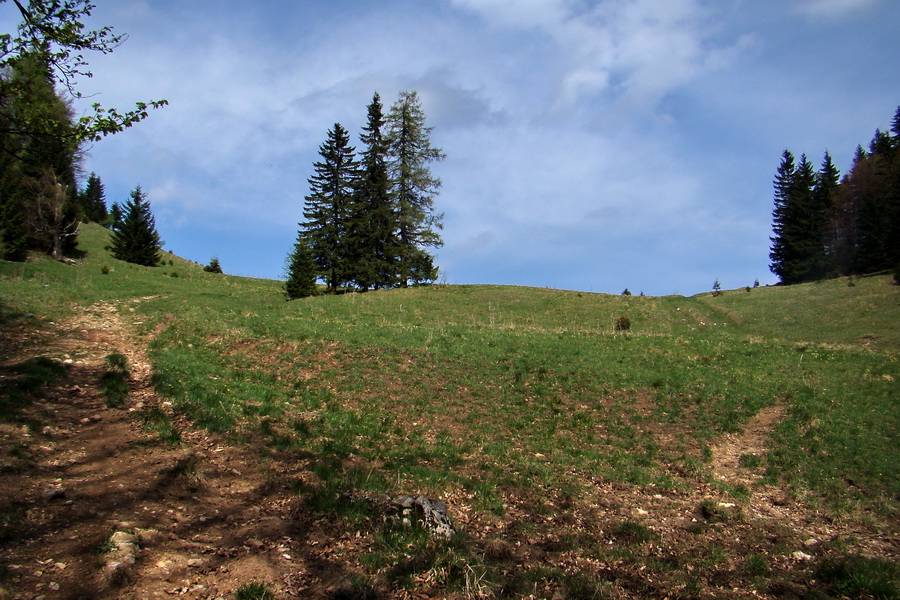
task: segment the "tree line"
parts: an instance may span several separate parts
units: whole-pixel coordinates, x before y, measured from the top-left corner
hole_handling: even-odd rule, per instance
[[[789,150],[784,151],[774,179],[773,233],[770,250],[770,268],[783,284],[793,284],[840,276],[866,274],[893,269],[895,279],[900,284],[900,106],[893,117],[891,132],[876,131],[867,151],[858,146],[849,172],[842,179],[827,150],[818,172],[804,154],[798,162]]]
[[[320,160],[314,163],[314,173],[308,180],[310,193],[305,196],[303,211],[304,221],[300,222],[296,243],[287,260],[286,292],[290,299],[316,294],[319,280],[330,293],[351,289],[362,291],[430,282],[436,280],[438,271],[430,250],[441,246],[442,214],[435,212],[434,202],[442,182],[431,174],[430,164],[445,157],[441,150],[430,145],[431,127],[425,126],[426,117],[416,91],[403,91],[385,116],[379,93],[375,93],[367,109],[367,121],[360,135],[361,151],[350,145],[350,135],[339,122],[327,131],[327,140],[319,147]]]

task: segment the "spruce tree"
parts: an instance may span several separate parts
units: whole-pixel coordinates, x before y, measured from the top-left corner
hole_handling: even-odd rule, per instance
[[[320,146],[321,161],[314,163],[315,174],[309,178],[310,192],[305,198],[304,213],[305,222],[301,224],[301,237],[311,252],[320,277],[325,281],[329,292],[335,292],[352,278],[352,269],[348,264],[348,253],[347,236],[351,206],[353,201],[358,174],[354,148],[349,145],[349,135],[341,124],[337,123],[328,132],[326,142]]]
[[[385,122],[380,97],[376,92],[368,108],[368,119],[360,138],[365,147],[361,153],[359,179],[350,214],[348,233],[348,245],[352,278],[360,289],[392,287],[398,279],[398,261],[397,218],[392,201],[390,181],[387,165],[387,146],[383,134]]]
[[[311,296],[317,293],[316,281],[318,268],[313,258],[313,254],[302,235],[299,235],[292,252],[288,257],[287,264],[287,278],[285,284],[286,294],[289,300]]]
[[[149,200],[138,185],[131,193],[129,200],[125,203],[122,221],[113,231],[111,247],[114,258],[136,264],[153,267],[158,265],[160,259],[159,254],[161,247],[160,237],[156,229],[155,219],[151,211]]]
[[[108,214],[105,197],[105,192],[103,184],[99,177],[93,171],[89,176],[84,189],[80,195],[80,201],[84,215],[86,220],[93,222],[100,223],[104,222]]]
[[[792,227],[790,202],[797,171],[793,155],[789,150],[785,150],[775,176],[774,183],[773,235],[770,239],[772,243],[770,250],[770,269],[783,282],[788,283],[791,276],[792,262],[794,253],[790,237]]]
[[[835,195],[839,185],[840,173],[833,163],[830,153],[826,151],[824,155],[821,167],[815,176],[815,181],[810,198],[811,202],[810,211],[810,243],[812,252],[809,276],[813,279],[820,279],[833,275],[835,271],[834,256],[836,244],[832,227]]]
[[[387,117],[389,165],[393,188],[395,207],[398,220],[399,254],[399,282],[404,286],[410,282],[423,281],[436,274],[428,249],[443,246],[443,240],[438,232],[442,227],[443,215],[435,212],[434,202],[441,185],[440,179],[433,177],[430,170],[430,164],[445,158],[441,150],[432,146],[430,140],[432,128],[425,126],[425,115],[416,92],[402,91]]]

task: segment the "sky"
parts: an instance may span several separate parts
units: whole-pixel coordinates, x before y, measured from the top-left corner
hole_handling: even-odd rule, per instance
[[[166,99],[170,104],[139,124],[89,147],[83,170],[100,175],[109,202],[124,202],[137,184],[146,192],[167,250],[205,265],[215,255],[227,274],[282,279],[286,254],[292,249],[319,147],[335,122],[350,130],[356,146],[373,94],[378,91],[387,109],[404,89],[418,91],[434,144],[447,155],[430,169],[443,183],[435,207],[444,214],[443,247],[435,252],[442,282],[453,284],[506,284],[607,293],[694,294],[710,290],[717,279],[724,290],[778,281],[769,270],[773,176],[785,148],[819,165],[826,149],[845,173],[857,145],[867,146],[877,127],[887,131],[900,101],[900,3],[895,0],[299,0],[97,0],[90,26],[110,25],[129,39],[111,54],[87,56],[94,76],[78,88],[88,97],[75,104],[80,112],[93,102],[125,110],[138,101]],[[0,4],[2,31],[18,20],[13,4]]]

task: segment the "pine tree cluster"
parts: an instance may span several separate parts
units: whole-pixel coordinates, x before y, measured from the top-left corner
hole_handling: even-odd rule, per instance
[[[316,293],[316,281],[323,281],[328,291],[380,289],[434,281],[438,273],[428,249],[442,246],[443,242],[438,232],[442,227],[443,214],[435,214],[433,203],[442,182],[431,174],[429,164],[444,158],[441,150],[430,146],[431,127],[425,127],[425,116],[416,92],[402,92],[388,114],[384,116],[380,96],[376,93],[368,107],[367,122],[360,136],[363,148],[358,156],[345,128],[338,122],[328,132],[326,141],[319,148],[321,160],[314,163],[314,174],[309,178],[310,192],[305,198],[303,216],[294,249],[288,257],[286,289],[289,299]]]
[[[825,153],[821,167],[817,172],[804,154],[797,164],[791,151],[785,150],[775,176],[774,185],[773,235],[770,250],[770,268],[784,284],[807,282],[837,276],[863,274],[889,270],[900,273],[900,106],[893,117],[891,133],[877,130],[867,151],[858,146],[850,171],[842,179],[829,154]]]

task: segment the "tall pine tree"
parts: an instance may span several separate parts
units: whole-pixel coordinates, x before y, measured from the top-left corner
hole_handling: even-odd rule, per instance
[[[403,91],[387,116],[389,165],[393,188],[395,207],[398,219],[399,255],[399,281],[401,285],[433,280],[436,276],[432,255],[427,250],[444,245],[439,231],[443,226],[443,215],[435,212],[434,201],[442,182],[431,174],[430,164],[446,157],[441,150],[432,146],[430,140],[432,128],[425,125],[425,115],[416,92]]]
[[[385,122],[380,96],[376,92],[369,106],[367,122],[360,137],[364,147],[361,153],[359,179],[349,221],[348,242],[352,278],[360,289],[391,287],[398,281],[399,251],[397,235],[397,214],[394,209],[387,163],[387,146],[383,134]]]
[[[355,157],[355,149],[349,145],[349,135],[341,124],[337,123],[328,132],[326,142],[319,147],[322,160],[314,164],[315,174],[309,178],[310,192],[305,198],[304,212],[305,222],[301,224],[301,234],[303,241],[311,251],[320,278],[324,280],[329,292],[335,292],[352,279],[352,269],[348,264],[349,255],[347,237],[351,206],[354,200],[355,187],[358,177],[358,167]]]
[[[810,197],[810,246],[811,250],[809,278],[815,280],[824,278],[834,274],[834,262],[835,242],[832,228],[834,199],[840,180],[840,173],[833,163],[830,153],[826,150],[820,170],[816,173],[814,185]]]
[[[773,242],[770,248],[770,269],[783,283],[791,278],[792,264],[794,253],[791,238],[792,223],[791,204],[792,190],[795,184],[797,170],[793,155],[789,150],[785,150],[775,176],[774,182],[773,237],[769,239]]]
[[[161,246],[161,241],[155,225],[155,219],[151,211],[149,200],[138,185],[131,193],[129,200],[125,203],[122,220],[113,231],[111,247],[114,257],[121,260],[140,265],[153,267],[158,265],[160,260],[159,253]]]

